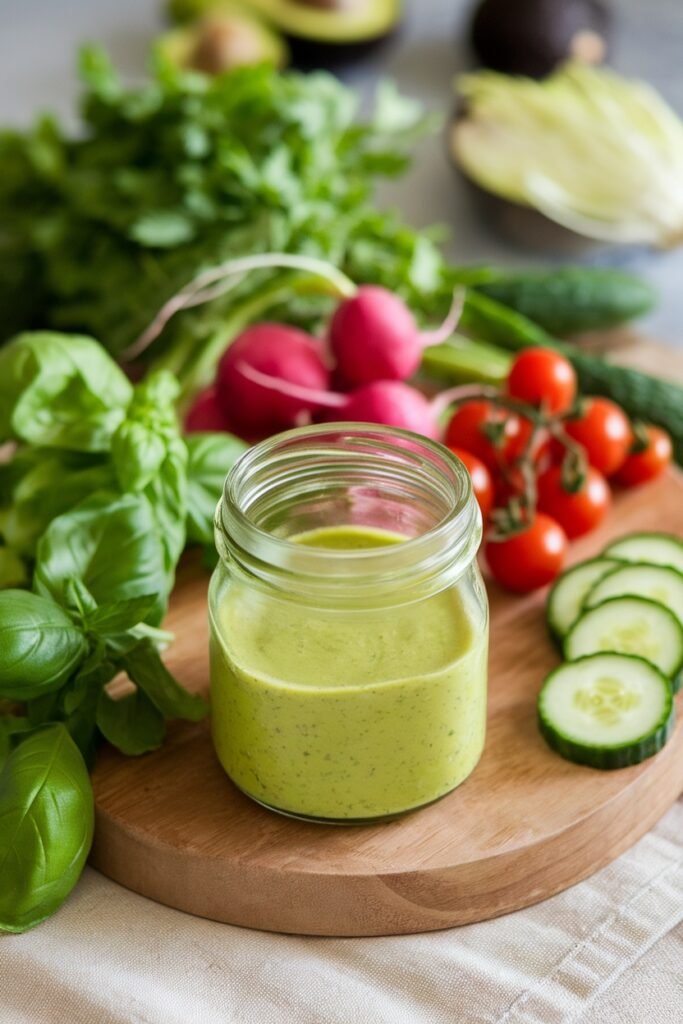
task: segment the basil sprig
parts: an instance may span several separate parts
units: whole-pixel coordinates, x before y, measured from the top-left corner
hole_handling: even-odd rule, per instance
[[[41,333],[20,335],[0,352],[0,443],[12,441],[13,457],[0,465],[0,589],[0,632],[0,930],[23,931],[39,923],[63,902],[80,875],[92,838],[94,804],[87,770],[103,738],[127,755],[139,755],[161,746],[169,719],[201,720],[209,710],[203,699],[184,690],[164,665],[158,650],[170,639],[159,627],[166,612],[178,560],[187,540],[188,505],[191,540],[205,544],[210,538],[212,514],[226,471],[245,446],[234,437],[206,435],[192,444],[191,460],[174,411],[179,386],[171,374],[159,370],[134,388],[102,348],[89,338]],[[107,686],[120,672],[128,675],[131,691],[116,698]],[[32,580],[32,589],[16,589]]]

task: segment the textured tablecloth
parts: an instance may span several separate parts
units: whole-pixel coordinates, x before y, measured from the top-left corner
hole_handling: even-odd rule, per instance
[[[280,936],[213,923],[166,908],[126,891],[89,868],[62,911],[30,933],[0,937],[0,1023],[5,1024],[570,1024],[680,1024],[683,1020],[683,802],[679,802],[631,851],[587,881],[535,907],[496,920],[426,935],[365,939],[329,939]]]

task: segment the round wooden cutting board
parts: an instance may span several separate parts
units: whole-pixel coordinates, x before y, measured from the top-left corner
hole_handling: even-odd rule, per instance
[[[493,917],[535,903],[575,883],[612,860],[645,833],[683,791],[683,694],[678,698],[681,717],[673,739],[657,757],[637,767],[605,773],[567,763],[546,747],[536,728],[535,699],[544,674],[559,660],[545,632],[542,594],[523,599],[507,596],[490,586],[492,613],[488,734],[484,756],[471,778],[446,799],[395,822],[363,827],[334,827],[296,822],[264,810],[239,793],[224,774],[214,754],[207,725],[175,724],[163,749],[135,760],[104,748],[94,775],[97,815],[96,836],[91,859],[95,867],[128,888],[184,911],[224,922],[282,932],[344,936],[395,934],[433,930]],[[192,690],[206,690],[208,683],[206,607],[207,574],[189,565],[181,574],[167,624],[178,637],[167,658],[172,670]],[[573,561],[597,553],[611,537],[633,530],[683,531],[683,478],[674,473],[652,486],[620,496],[606,529],[572,546]]]

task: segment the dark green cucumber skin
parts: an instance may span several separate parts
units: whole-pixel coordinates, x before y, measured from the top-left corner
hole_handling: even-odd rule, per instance
[[[563,353],[572,363],[577,373],[580,389],[584,393],[609,397],[622,406],[632,418],[659,425],[671,434],[677,463],[683,465],[683,387],[639,371],[611,363],[604,358],[586,353],[570,343],[558,340],[528,318],[485,295],[469,289],[460,326],[481,340],[500,345],[513,351],[519,351],[530,346],[551,347]]]
[[[583,744],[559,733],[547,719],[543,711],[543,694],[552,677],[568,663],[561,664],[547,675],[537,700],[537,719],[539,729],[549,747],[561,756],[574,763],[602,770],[613,770],[637,764],[657,754],[666,744],[672,735],[676,719],[676,711],[673,699],[674,690],[670,687],[669,680],[663,673],[644,658],[634,655],[621,655],[645,665],[659,676],[669,696],[660,722],[652,732],[623,745],[610,747],[596,747]],[[571,663],[578,664],[592,658],[597,655],[586,655]]]
[[[568,267],[549,271],[531,271],[514,274],[502,272],[478,286],[477,291],[529,318],[549,333],[563,335],[609,328],[627,322],[648,312],[656,305],[657,297],[655,289],[643,279],[618,270],[607,268]]]
[[[640,741],[636,741],[621,748],[591,748],[573,741],[556,733],[544,719],[539,709],[538,716],[539,729],[549,747],[565,759],[577,764],[601,770],[615,770],[638,764],[658,753],[666,744],[671,737],[675,723],[675,709],[672,708],[667,719],[660,727]]]

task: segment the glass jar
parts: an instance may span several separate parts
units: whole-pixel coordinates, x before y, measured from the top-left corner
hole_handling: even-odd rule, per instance
[[[229,776],[244,793],[262,805],[290,816],[326,822],[353,823],[390,818],[433,802],[454,789],[472,772],[483,750],[486,714],[488,615],[486,594],[475,559],[481,536],[481,518],[466,468],[446,448],[413,434],[383,427],[343,423],[302,428],[278,435],[248,450],[229,473],[216,514],[216,541],[220,559],[210,587],[212,729],[216,753]]]

